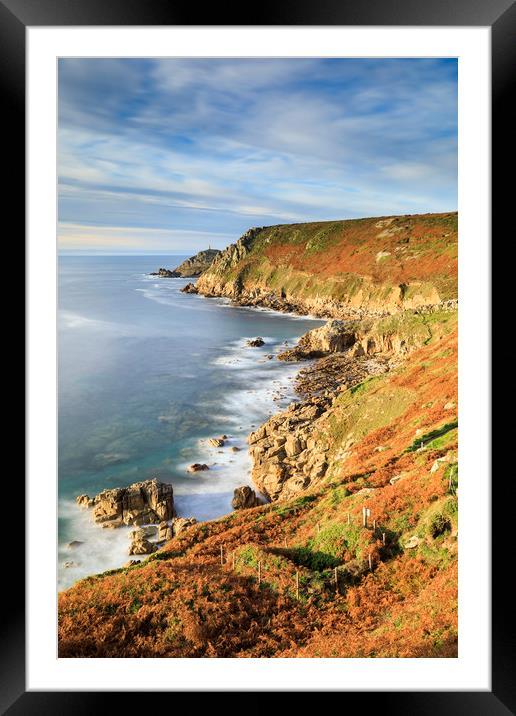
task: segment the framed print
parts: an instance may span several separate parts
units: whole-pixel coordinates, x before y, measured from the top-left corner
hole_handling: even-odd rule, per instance
[[[258,11],[253,20],[207,11],[201,26],[187,9],[152,2],[91,4],[1,1],[0,5],[8,143],[17,147],[8,202],[26,215],[28,335],[27,367],[26,600],[20,574],[14,582],[4,640],[2,707],[8,713],[91,710],[105,691],[345,691],[404,712],[510,713],[516,708],[511,677],[511,608],[491,557],[504,554],[506,519],[490,519],[508,500],[505,483],[491,485],[490,366],[491,242],[511,203],[499,170],[509,155],[508,79],[514,70],[515,4],[504,1],[474,8],[467,3],[380,3]],[[17,153],[26,145],[27,174]]]

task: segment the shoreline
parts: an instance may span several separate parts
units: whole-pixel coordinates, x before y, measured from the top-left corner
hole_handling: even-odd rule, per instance
[[[268,338],[263,348],[245,347],[246,339],[251,337],[242,335],[234,344],[225,345],[223,354],[214,357],[214,361],[220,365],[228,364],[226,369],[246,372],[258,370],[261,377],[241,377],[242,387],[228,392],[228,404],[224,403],[223,429],[214,426],[210,433],[228,432],[229,438],[226,449],[236,445],[240,448],[237,454],[217,455],[217,449],[206,447],[211,434],[207,433],[204,438],[195,438],[191,445],[186,444],[183,449],[186,454],[180,462],[174,463],[175,470],[186,473],[188,464],[196,462],[210,462],[212,472],[195,476],[199,481],[188,486],[182,479],[174,490],[181,517],[190,518],[192,514],[198,515],[198,511],[191,506],[205,501],[217,503],[223,501],[225,493],[221,488],[220,479],[226,481],[230,476],[217,473],[232,472],[242,462],[238,485],[246,484],[258,492],[250,476],[252,465],[248,450],[248,437],[254,429],[286,407],[285,399],[290,403],[301,399],[293,387],[298,370],[285,364],[268,378],[263,378],[263,370],[269,363],[265,353],[274,352],[274,364],[277,354],[284,350],[288,333],[280,338]],[[95,523],[90,514],[80,512],[72,497],[62,499],[59,514],[71,522],[59,546],[59,573],[67,562],[87,563],[100,557],[109,564],[99,569],[92,565],[91,569],[70,581],[64,576],[58,580],[63,586],[58,587],[58,592],[65,591],[81,580],[120,567],[130,559],[127,550],[129,546],[128,535],[136,527],[130,526],[115,530],[102,530],[100,525]],[[232,409],[231,403],[240,405],[247,399],[251,399],[257,389],[260,394],[258,404],[270,403],[270,410],[260,416],[255,426],[249,426],[242,432],[237,431],[241,420],[236,410]],[[227,493],[228,506],[209,517],[197,516],[201,523],[223,519],[233,512],[229,503],[234,489]],[[70,549],[69,545],[75,541],[88,542],[91,552],[80,553],[75,549]],[[278,315],[277,310],[257,308],[256,311]],[[311,317],[288,315],[282,312],[282,316],[291,320]],[[214,484],[201,483],[205,475],[214,480]],[[113,487],[107,485],[96,489],[96,493]],[[113,558],[109,559],[109,544],[113,546]],[[288,345],[293,346],[297,339],[288,338]],[[227,425],[227,417],[234,425],[233,429]],[[228,302],[227,307],[240,308]],[[227,463],[235,461],[235,465],[230,468]],[[172,478],[171,484],[177,485]],[[253,383],[258,378],[259,384]]]
[[[307,420],[309,424],[325,415],[340,392],[375,374],[379,369],[378,359],[365,358],[349,355],[350,350],[326,356],[326,364],[321,377],[319,365],[325,360],[297,360],[292,376],[293,399],[288,406],[273,412],[251,432],[242,435],[242,440],[248,448],[240,448],[250,459],[250,477],[247,482],[243,473],[241,483],[250,485],[255,492],[264,496],[269,504],[284,499],[290,499],[298,492],[306,489],[324,478],[327,469],[319,470],[320,465],[324,463],[324,452],[312,451],[319,461],[314,472],[312,463],[308,463],[308,470],[314,474],[314,478],[299,484],[290,492],[284,489],[277,493],[266,487],[263,477],[263,463],[260,464],[264,454],[272,446],[265,441],[260,445],[256,445],[256,434],[266,426],[272,424],[281,441],[285,436],[280,424],[291,419],[293,411],[303,411],[312,409],[317,405],[316,414]],[[223,296],[208,296],[197,294],[205,298],[216,298],[224,300],[224,304],[232,308],[242,308],[294,318],[307,318],[319,321],[328,321],[328,317],[309,316],[293,311],[239,301]],[[357,375],[351,377],[337,365],[344,357],[348,374],[350,368],[362,366]],[[234,512],[230,510],[201,522],[207,522],[223,519]],[[390,371],[389,361],[384,359],[381,372]],[[186,498],[186,504],[191,492],[177,492],[178,498]],[[93,572],[80,578],[64,589],[89,576],[103,572]],[[328,387],[326,378],[332,373],[333,384]],[[275,389],[274,382],[264,389],[272,393]],[[320,384],[318,389],[310,388],[310,381]],[[200,459],[198,450],[196,455],[188,456],[194,461]],[[339,320],[350,321],[353,319],[347,318]],[[206,494],[201,489],[198,494]],[[185,512],[184,517],[191,517]],[[257,465],[256,456],[259,452]]]

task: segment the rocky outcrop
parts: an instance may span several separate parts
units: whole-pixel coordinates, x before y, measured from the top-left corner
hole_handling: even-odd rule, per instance
[[[193,525],[197,524],[197,520],[194,518],[175,518],[172,523],[173,535],[177,536]]]
[[[187,259],[174,269],[170,270],[165,268],[161,268],[156,272],[149,274],[167,278],[188,277],[196,277],[209,268],[214,260],[221,252],[216,249],[207,249],[199,252],[195,255]]]
[[[194,463],[187,468],[187,472],[192,473],[196,473],[201,471],[205,471],[209,470],[209,466],[206,464]]]
[[[165,520],[159,524],[158,529],[158,536],[157,534],[158,541],[168,541],[172,539],[173,535],[173,526],[168,524]]]
[[[175,278],[180,277],[180,274],[179,274],[174,270],[167,269],[162,267],[160,267],[157,272],[151,272],[150,275],[152,276],[156,276],[164,278]]]
[[[93,498],[90,498],[87,494],[83,494],[76,497],[76,504],[81,507],[88,508],[93,506],[94,502]]]
[[[83,495],[79,496],[76,500],[80,505],[92,509],[92,519],[103,527],[116,528],[125,525],[142,525],[154,523],[170,519],[174,516],[173,490],[172,485],[160,482],[156,479],[151,479],[122,488],[117,488],[105,490],[93,498]]]
[[[352,388],[369,377],[389,371],[391,361],[384,356],[351,358],[346,352],[335,352],[309,365],[298,374],[295,385],[297,392],[304,396],[304,400],[290,405],[285,411],[272,417],[248,437],[249,451],[253,463],[252,478],[257,488],[271,500],[288,499],[318,483],[326,477],[331,464],[330,447],[327,441],[327,427],[335,410],[334,402],[342,391]],[[322,344],[329,348],[336,345],[331,342]]]
[[[158,549],[157,545],[146,538],[146,537],[143,536],[133,539],[129,548],[129,555],[139,555],[150,554],[154,552]]]
[[[257,338],[247,340],[246,344],[247,344],[248,347],[261,347],[266,344],[262,337],[255,337]]]
[[[327,454],[330,447],[314,437],[318,431],[318,421],[326,412],[331,402],[331,398],[318,396],[301,403],[292,403],[286,411],[274,416],[248,437],[249,451],[253,462],[252,475],[253,483],[272,501],[279,499],[289,499],[324,477],[328,468]]]
[[[255,491],[247,485],[245,485],[234,489],[234,496],[232,500],[232,506],[234,510],[248,509],[262,504],[261,500],[256,495]]]
[[[449,299],[455,299],[457,292],[457,214],[435,214],[417,216],[391,217],[382,221],[372,218],[353,221],[319,222],[253,228],[222,252],[198,281],[197,288],[201,295],[227,297],[241,305],[266,307],[276,310],[329,318],[360,318],[390,315],[409,309],[440,306]]]
[[[139,528],[130,532],[129,536],[132,541],[143,538],[147,538],[156,537],[158,533],[158,528],[154,525],[147,525]]]
[[[225,444],[226,436],[222,436],[219,438],[212,438],[208,439],[208,444],[212,447],[218,447],[216,448],[223,447]]]
[[[351,357],[346,353],[335,353],[320,359],[304,368],[297,374],[294,385],[296,392],[305,398],[313,397],[317,395],[330,395],[359,383],[369,376],[381,374],[389,370],[392,362],[388,357],[380,356],[368,357],[370,356]]]
[[[196,285],[190,282],[180,290],[184,293],[197,294],[198,292]]]
[[[292,349],[284,351],[278,355],[278,359],[286,361],[295,361],[308,358],[313,358],[325,356],[331,353],[343,352],[349,349],[356,341],[356,323],[335,319],[329,321],[324,325],[305,334],[299,339],[297,346]]]

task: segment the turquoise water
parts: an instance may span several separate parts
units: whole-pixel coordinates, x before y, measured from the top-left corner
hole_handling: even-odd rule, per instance
[[[128,529],[104,530],[90,522],[89,516],[74,505],[75,496],[82,493],[93,495],[105,488],[125,485],[154,476],[173,485],[177,514],[207,520],[229,513],[234,487],[250,482],[250,464],[245,439],[250,431],[295,398],[291,385],[297,367],[266,358],[282,349],[285,340],[292,344],[301,334],[322,323],[318,320],[232,306],[223,299],[209,299],[180,292],[187,279],[158,279],[147,274],[161,266],[172,267],[184,260],[179,256],[154,256],[80,257],[62,256],[59,261],[59,453],[58,457],[59,529],[58,578],[60,589],[89,574],[118,566],[128,560]],[[206,439],[226,433],[230,439],[222,450],[207,446]],[[206,462],[211,470],[191,475],[185,471],[191,462]],[[261,348],[247,348],[246,339],[262,335],[267,344]],[[74,539],[84,543],[73,552],[67,546]],[[72,561],[75,566],[64,568],[64,561]],[[231,445],[242,449],[232,453]]]

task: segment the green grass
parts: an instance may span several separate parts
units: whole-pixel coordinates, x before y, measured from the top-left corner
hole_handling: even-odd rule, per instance
[[[455,433],[451,436],[447,434],[457,429],[458,425],[458,418],[442,426],[422,435],[417,437],[409,447],[405,449],[405,452],[413,452],[419,449],[423,444],[423,447],[431,449],[440,449],[444,447],[455,439],[457,433]]]
[[[355,440],[360,439],[374,430],[386,426],[404,413],[414,400],[415,392],[407,388],[383,383],[378,379],[374,378],[369,381],[365,381],[355,392],[351,390],[343,392],[334,402],[335,410],[328,422],[328,433],[335,449],[339,448],[341,444],[351,437]]]
[[[306,495],[296,499],[293,501],[276,505],[272,508],[274,512],[280,515],[287,515],[292,513],[315,501],[317,499],[316,496],[310,495]]]

